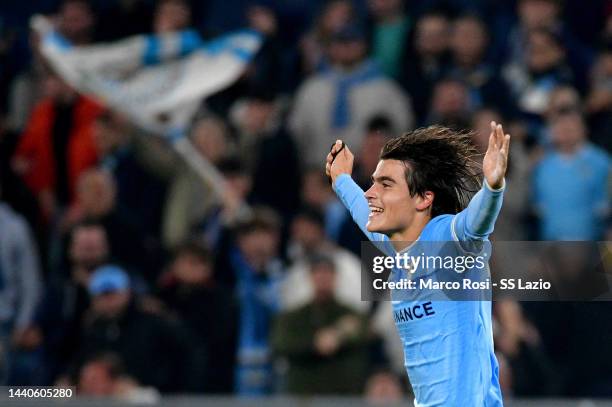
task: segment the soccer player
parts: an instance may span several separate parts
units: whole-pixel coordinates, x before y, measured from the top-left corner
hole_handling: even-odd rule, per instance
[[[484,182],[482,187],[470,200],[471,194],[479,188],[481,180],[480,165],[473,159],[478,153],[470,143],[468,135],[438,126],[419,129],[388,141],[382,150],[379,163],[372,177],[373,185],[364,193],[352,179],[353,153],[338,140],[327,157],[326,172],[331,179],[335,191],[363,232],[373,241],[389,241],[396,252],[408,250],[412,241],[431,242],[456,241],[460,244],[471,244],[486,241],[491,233],[502,203],[510,137],[504,134],[502,126],[492,121],[488,147],[482,163]],[[416,300],[392,301],[394,313],[406,315],[406,309],[412,310],[419,309],[418,318],[395,318],[397,329],[403,343],[406,369],[415,395],[415,406],[420,407],[444,406],[459,407],[501,406],[503,402],[498,379],[498,364],[494,354],[490,301],[419,301],[418,294]]]

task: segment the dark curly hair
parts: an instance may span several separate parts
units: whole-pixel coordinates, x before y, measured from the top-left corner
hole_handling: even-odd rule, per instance
[[[481,188],[482,172],[480,161],[475,159],[481,156],[471,141],[471,133],[466,131],[458,131],[445,127],[436,125],[418,129],[388,141],[382,149],[380,156],[382,160],[392,159],[404,162],[406,166],[405,174],[407,183],[411,196],[422,195],[427,191],[433,191],[434,197],[431,214],[432,218],[442,214],[455,214],[465,208],[474,193]]]

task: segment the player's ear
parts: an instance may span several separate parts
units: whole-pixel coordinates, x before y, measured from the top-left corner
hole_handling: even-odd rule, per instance
[[[420,211],[422,211],[427,210],[427,209],[432,207],[434,198],[434,193],[431,191],[426,191],[421,195],[417,195],[416,204],[416,209]]]

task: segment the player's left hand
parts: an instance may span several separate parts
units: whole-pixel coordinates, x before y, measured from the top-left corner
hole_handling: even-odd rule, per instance
[[[491,188],[498,189],[503,186],[503,182],[507,167],[510,138],[509,134],[504,134],[502,125],[491,121],[491,133],[489,139],[488,147],[483,162],[483,170],[486,181]]]

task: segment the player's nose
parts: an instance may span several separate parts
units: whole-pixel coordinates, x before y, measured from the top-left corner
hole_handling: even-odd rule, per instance
[[[365,197],[368,201],[376,198],[375,189],[375,185],[372,185],[364,194]]]

